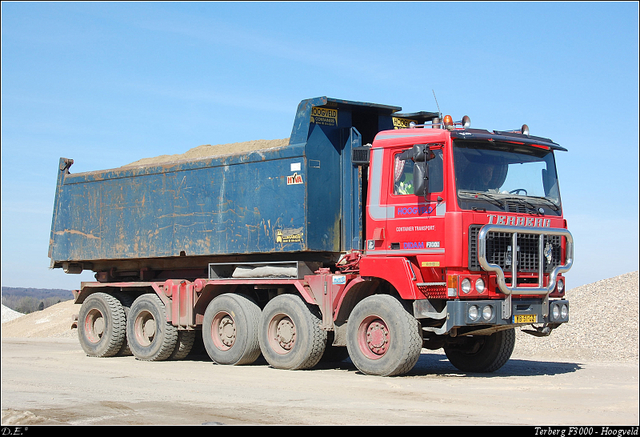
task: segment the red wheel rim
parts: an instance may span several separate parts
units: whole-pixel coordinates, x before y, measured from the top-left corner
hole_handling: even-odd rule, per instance
[[[377,316],[369,316],[363,320],[358,329],[358,344],[361,351],[368,359],[378,359],[384,356],[389,349],[390,339],[390,332],[385,322]]]
[[[277,353],[283,355],[289,353],[295,344],[296,338],[296,328],[291,318],[284,314],[278,314],[270,320],[267,332],[270,347]]]
[[[94,343],[98,343],[101,339],[104,333],[105,325],[105,320],[103,315],[100,311],[96,309],[91,309],[88,313],[85,318],[84,325],[86,337],[89,342]]]
[[[134,331],[137,342],[141,345],[145,347],[149,346],[153,341],[155,337],[156,331],[156,323],[155,319],[151,313],[147,311],[141,311],[137,316],[135,320],[134,327]]]
[[[222,311],[216,314],[212,320],[211,333],[213,344],[220,350],[226,351],[230,349],[234,344],[236,340],[236,326],[235,321],[229,313]]]

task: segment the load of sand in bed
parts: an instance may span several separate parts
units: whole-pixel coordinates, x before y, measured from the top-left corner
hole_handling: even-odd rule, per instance
[[[217,156],[233,155],[246,153],[254,151],[286,147],[289,143],[289,138],[284,139],[268,140],[256,140],[226,144],[212,145],[202,145],[191,149],[181,154],[165,155],[140,159],[123,167],[151,165],[161,164],[183,160],[207,158]]]

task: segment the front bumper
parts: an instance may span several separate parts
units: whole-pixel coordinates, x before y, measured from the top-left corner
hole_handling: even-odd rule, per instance
[[[444,321],[442,327],[426,327],[422,329],[434,332],[439,335],[446,334],[460,328],[491,330],[495,328],[504,328],[533,324],[551,324],[558,325],[569,321],[569,302],[565,300],[531,299],[508,299],[504,300],[459,300],[447,301],[446,306],[442,311],[436,312],[428,300],[414,300],[414,316],[418,319],[440,319]],[[502,308],[509,305],[509,308]]]

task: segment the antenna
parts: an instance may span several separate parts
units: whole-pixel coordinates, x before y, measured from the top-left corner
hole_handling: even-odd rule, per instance
[[[435,92],[432,88],[432,91],[434,98],[435,99],[438,110],[438,112],[441,116],[441,113],[437,99],[435,93]]]

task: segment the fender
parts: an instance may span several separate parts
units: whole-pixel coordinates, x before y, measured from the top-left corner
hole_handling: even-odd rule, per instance
[[[417,283],[422,281],[422,276],[419,268],[411,262],[409,258],[397,256],[399,257],[363,257],[360,262],[360,274],[364,277],[371,277],[383,279],[391,284],[398,292],[401,298],[406,300],[421,299],[424,297],[417,287]]]

